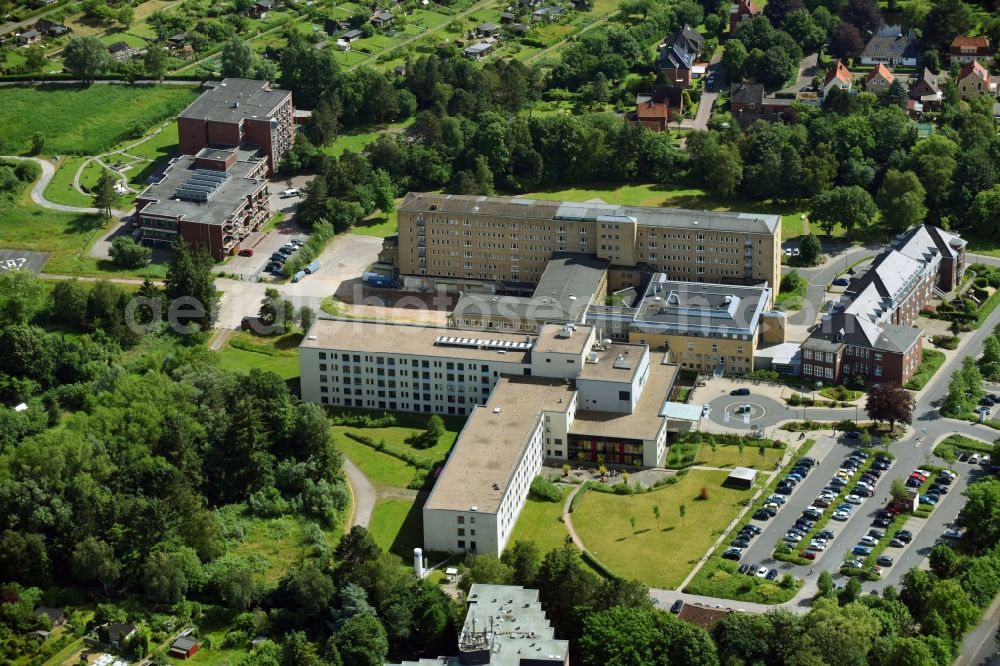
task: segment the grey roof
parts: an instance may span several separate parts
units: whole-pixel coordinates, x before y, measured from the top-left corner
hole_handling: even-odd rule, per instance
[[[671,45],[665,45],[659,52],[656,64],[656,69],[660,70],[667,69],[679,69],[684,70],[692,68],[697,54],[688,51],[682,43],[675,43]]]
[[[355,29],[347,32],[342,36],[347,39],[352,39],[360,37],[363,34],[361,30]]]
[[[732,83],[730,94],[730,103],[749,104],[761,104],[764,97],[764,85],[759,83],[741,83]]]
[[[820,324],[803,344],[801,348],[816,351],[837,351],[844,345],[848,345],[899,354],[905,353],[915,345],[924,334],[921,328],[885,323],[876,323],[866,322],[861,316],[843,312],[838,312],[831,315],[825,316]]]
[[[177,158],[169,165],[161,180],[150,186],[139,195],[137,199],[154,201],[142,209],[141,215],[153,215],[174,218],[179,217],[188,221],[220,225],[226,222],[235,209],[239,207],[247,197],[266,187],[266,181],[245,177],[257,164],[238,160],[228,172],[229,176],[211,195],[206,203],[176,199],[177,191],[195,172],[195,158],[189,154]]]
[[[590,255],[573,253],[555,253],[543,272],[531,297],[509,296],[499,296],[477,293],[463,293],[454,309],[452,316],[459,321],[463,315],[481,315],[499,316],[548,322],[578,322],[605,278],[608,263]]]
[[[179,114],[179,118],[193,118],[223,122],[238,122],[246,118],[266,119],[292,94],[288,91],[277,89],[270,89],[267,81],[236,78],[227,78],[216,85],[207,89],[190,105]]]
[[[696,55],[701,53],[704,45],[704,39],[700,33],[689,25],[684,25],[668,37],[665,41],[666,45],[671,46],[675,44],[679,44],[684,47],[687,51]]]
[[[656,86],[648,93],[644,93],[637,94],[636,101],[636,105],[647,103],[666,103],[669,108],[680,108],[682,101],[682,95],[683,89],[678,86]]]
[[[459,651],[469,658],[461,660],[457,657],[443,657],[402,662],[399,666],[457,666],[464,663],[488,664],[492,666],[516,666],[567,663],[569,642],[555,639],[553,629],[539,601],[538,591],[515,586],[489,585],[474,583],[469,591],[467,615],[459,639]]]
[[[223,147],[207,146],[198,151],[195,157],[211,160],[224,161],[229,158],[232,154],[237,152],[237,147]]]
[[[757,471],[753,469],[744,467],[735,467],[730,473],[727,478],[744,480],[752,482],[756,479]]]
[[[64,616],[64,612],[63,608],[39,606],[34,611],[36,615],[45,615],[54,623]]]
[[[393,16],[392,13],[387,10],[380,10],[375,11],[371,20],[386,21],[392,20]]]
[[[479,42],[468,47],[464,49],[463,53],[473,55],[485,52],[490,50],[493,45],[489,43],[485,42]]]
[[[485,22],[476,27],[476,31],[483,32],[491,32],[496,31],[498,27],[496,24],[489,22]]]
[[[917,41],[906,35],[875,35],[866,45],[861,55],[862,58],[869,58],[877,60],[912,58],[917,58]]]
[[[692,333],[725,332],[732,334],[753,335],[766,308],[771,292],[770,288],[673,281],[667,280],[665,274],[659,273],[652,278],[639,305],[636,309],[631,329],[642,332],[665,332]]]
[[[198,641],[184,636],[178,638],[172,643],[171,648],[186,651],[195,646],[198,645]]]
[[[640,225],[693,230],[740,233],[773,233],[780,222],[780,216],[773,214],[712,211],[698,211],[685,209],[624,206],[599,202],[561,202],[533,199],[409,192],[398,210],[405,212],[430,212],[437,211],[464,215],[475,214],[531,220],[568,220],[598,223],[613,218],[636,222]]]
[[[40,36],[38,31],[31,29],[33,30],[28,30],[23,32],[18,35],[19,37],[28,38],[35,38]]]

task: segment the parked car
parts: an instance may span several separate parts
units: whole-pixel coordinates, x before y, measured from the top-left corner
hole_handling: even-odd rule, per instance
[[[738,569],[738,573],[743,574],[747,573],[747,572],[750,568],[751,564],[741,564]]]
[[[894,538],[890,541],[889,546],[894,547],[904,547],[905,543],[898,538]]]
[[[742,548],[746,548],[750,546],[750,542],[749,539],[743,538],[737,538],[730,542],[730,547]]]
[[[835,286],[845,286],[843,287],[849,286],[850,282],[848,278],[844,277],[839,277],[832,280],[832,284]]]
[[[238,253],[239,256],[248,257],[252,257],[255,251],[251,248],[243,248]]]
[[[848,503],[857,505],[861,504],[865,499],[855,494],[851,494],[853,495],[849,495],[845,498]]]
[[[873,547],[878,544],[878,539],[875,538],[868,535],[865,535],[858,541],[862,544],[866,546]]]
[[[297,188],[290,188],[284,190],[280,193],[281,198],[289,198],[298,196],[300,193]]]
[[[728,548],[723,554],[721,558],[736,561],[738,561],[742,555],[742,551],[737,548]]]
[[[850,431],[844,434],[849,439],[860,439],[862,434],[858,431]]]
[[[762,508],[757,510],[752,516],[752,518],[757,520],[766,521],[773,517],[771,513]]]
[[[877,518],[872,521],[872,526],[883,528],[887,528],[891,525],[892,521],[886,518]]]
[[[705,404],[704,406],[703,404],[702,414],[702,418],[706,418],[710,415],[711,411],[711,407],[709,405]]]
[[[971,456],[970,457],[968,462],[973,465],[977,464],[980,462],[981,456],[979,453],[976,453]]]
[[[885,536],[885,532],[882,530],[873,528],[869,530],[868,535],[874,538],[879,539],[883,538]]]
[[[679,614],[683,608],[684,604],[683,600],[678,599],[671,605],[670,612],[675,614]]]
[[[912,532],[908,530],[900,530],[895,534],[895,538],[900,540],[905,543],[909,543],[913,537]]]
[[[817,553],[809,551],[801,551],[800,556],[808,560],[817,560]]]
[[[957,459],[959,462],[967,462],[971,454],[967,451],[959,451]]]
[[[755,576],[759,578],[765,578],[768,572],[768,568],[763,566],[760,566],[757,570]]]
[[[766,500],[769,502],[775,502],[780,504],[784,504],[787,501],[786,498],[780,495],[772,495]]]
[[[750,395],[750,389],[745,387],[741,387],[733,390],[730,393],[731,396],[746,396]]]
[[[920,496],[919,503],[922,504],[926,504],[931,506],[935,506],[938,502],[938,498],[932,495],[926,494]]]
[[[845,511],[837,511],[832,514],[832,519],[839,521],[845,521],[850,520],[851,514]]]
[[[816,537],[821,538],[827,540],[831,540],[835,538],[835,534],[829,530],[822,530],[816,533]]]
[[[958,530],[952,529],[946,529],[943,534],[943,538],[954,539],[961,539],[963,535]]]
[[[742,527],[741,532],[749,533],[755,536],[762,533],[762,529],[756,526],[751,524],[747,524]]]
[[[773,580],[777,578],[779,573],[777,569],[776,568],[772,568],[767,572],[766,577],[767,580]]]
[[[866,557],[871,554],[872,550],[870,547],[859,544],[854,547],[851,552],[856,555],[862,556]]]

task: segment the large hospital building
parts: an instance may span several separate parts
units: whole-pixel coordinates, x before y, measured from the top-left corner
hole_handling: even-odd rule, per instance
[[[775,289],[780,281],[781,217],[769,214],[701,211],[614,205],[601,202],[560,202],[530,199],[421,193],[408,193],[398,210],[399,230],[396,263],[406,289],[427,289],[439,286],[466,291],[501,289],[511,290],[537,284],[555,253],[568,252],[594,256],[609,263],[609,288],[638,287],[654,272],[664,273],[671,280],[734,284],[766,284]]]

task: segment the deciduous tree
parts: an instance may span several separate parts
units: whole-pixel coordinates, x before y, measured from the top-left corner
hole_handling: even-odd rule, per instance
[[[888,421],[891,431],[897,423],[910,424],[912,420],[914,401],[912,394],[898,385],[885,383],[876,385],[869,393],[866,404],[866,411],[869,417],[875,421]]]
[[[104,44],[96,36],[84,36],[71,38],[62,53],[62,59],[67,69],[76,77],[88,83],[92,83],[99,75],[107,71],[110,67],[112,62]]]
[[[838,187],[820,194],[813,198],[810,207],[810,220],[816,223],[830,235],[838,224],[844,227],[849,234],[853,230],[867,227],[877,213],[877,208],[870,194],[862,188],[856,186]]]
[[[896,233],[903,231],[911,226],[921,224],[926,216],[927,209],[924,203],[925,191],[916,174],[911,171],[900,171],[890,168],[886,173],[883,183],[877,194],[876,201],[883,219],[891,230]]]

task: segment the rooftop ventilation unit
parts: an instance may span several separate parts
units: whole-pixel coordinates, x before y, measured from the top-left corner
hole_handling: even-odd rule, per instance
[[[435,344],[441,346],[446,346],[500,350],[516,350],[525,351],[530,350],[532,346],[532,342],[518,342],[507,340],[495,340],[483,339],[461,338],[450,336],[440,336],[435,339]]]

